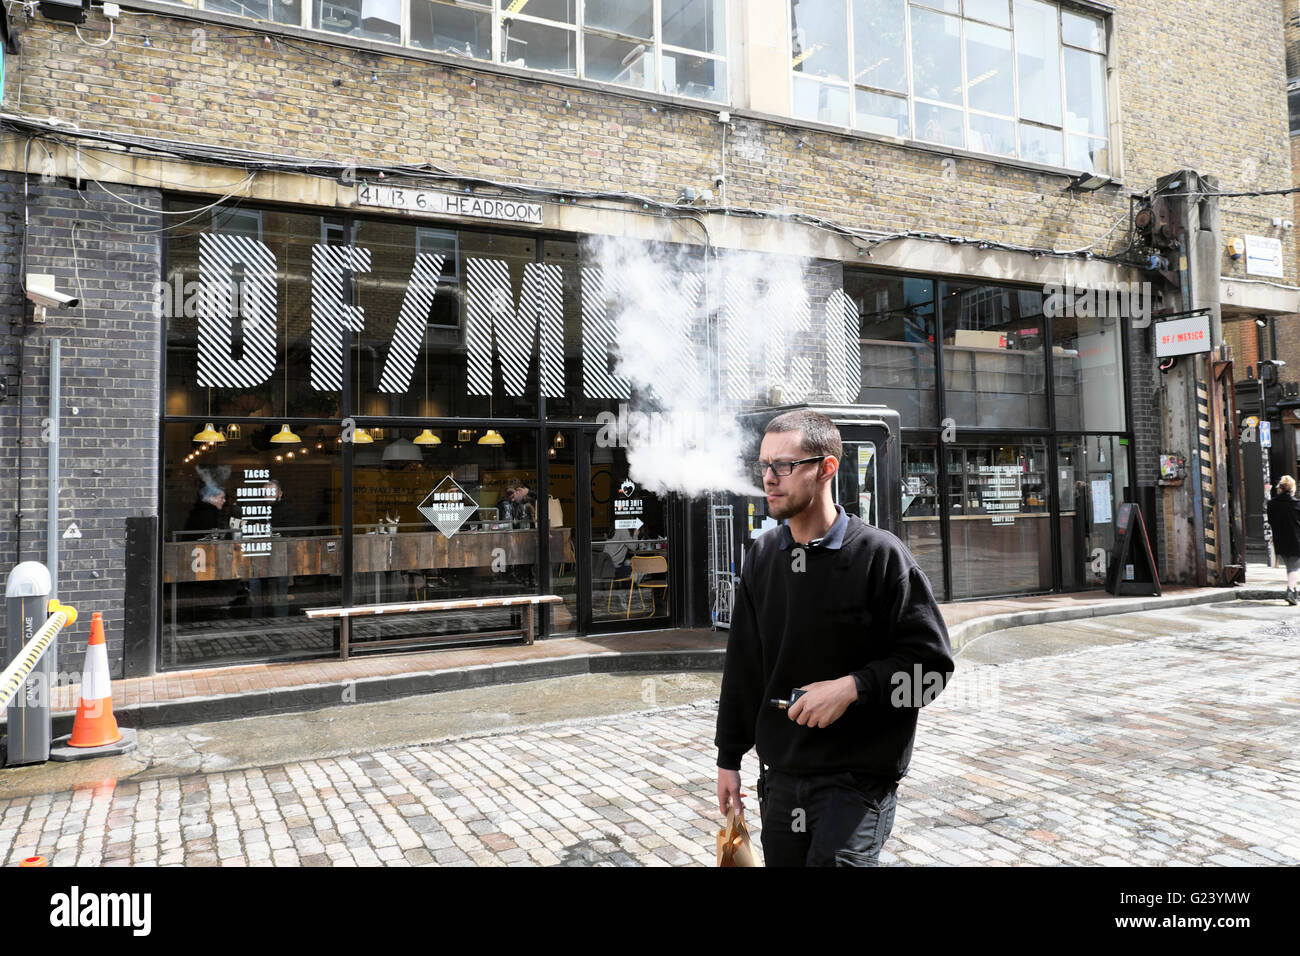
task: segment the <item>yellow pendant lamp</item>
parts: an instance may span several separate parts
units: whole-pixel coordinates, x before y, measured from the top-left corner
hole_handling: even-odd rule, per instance
[[[291,443],[296,444],[301,443],[301,438],[290,430],[288,425],[284,424],[280,432],[273,436],[270,440],[272,443],[285,444]]]
[[[356,429],[353,434],[353,443],[358,444],[366,444],[373,443],[374,439],[365,429]]]
[[[441,444],[441,439],[426,427],[416,438],[413,439],[413,443],[417,445],[436,445]]]
[[[505,444],[504,439],[496,429],[488,429],[483,436],[478,440],[477,444],[481,445],[500,446]]]
[[[192,440],[197,443],[216,442],[222,442],[226,441],[225,436],[219,431],[214,428],[212,423],[206,423],[204,429],[194,435]]]

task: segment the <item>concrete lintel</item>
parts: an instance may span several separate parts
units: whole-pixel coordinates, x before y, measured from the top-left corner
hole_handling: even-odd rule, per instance
[[[869,258],[859,254],[862,246],[827,230],[781,218],[777,212],[766,218],[727,216],[683,206],[684,216],[666,216],[657,210],[644,211],[630,203],[622,207],[591,203],[565,204],[525,196],[525,200],[543,205],[543,223],[537,226],[482,220],[471,221],[474,226],[631,238],[648,241],[703,245],[707,226],[709,241],[717,249],[770,253],[840,261],[859,265],[1024,284],[1099,287],[1142,278],[1138,270],[1103,261],[1043,256],[1035,259],[1031,254],[911,238],[889,240],[873,248]],[[51,160],[34,153],[30,174],[84,179],[192,194],[207,201],[226,194],[236,198],[416,219],[421,221],[466,224],[468,220],[411,210],[392,210],[358,206],[356,187],[323,176],[283,171],[259,171],[250,183],[242,169],[156,155],[82,146],[78,151],[47,142]],[[0,168],[23,172],[25,140],[16,135],[0,136]]]
[[[1226,276],[1220,276],[1220,302],[1225,313],[1245,312],[1275,314],[1292,314],[1300,312],[1300,288],[1288,285]]]

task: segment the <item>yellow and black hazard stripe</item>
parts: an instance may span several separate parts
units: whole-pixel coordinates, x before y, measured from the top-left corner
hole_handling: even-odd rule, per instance
[[[1205,384],[1197,382],[1197,406],[1198,464],[1201,480],[1201,507],[1203,518],[1203,553],[1210,583],[1217,583],[1219,564],[1219,557],[1214,458],[1211,426],[1209,390]]]

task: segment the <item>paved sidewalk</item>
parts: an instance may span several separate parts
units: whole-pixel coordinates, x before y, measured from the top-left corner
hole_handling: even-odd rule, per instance
[[[603,672],[721,670],[727,635],[725,630],[679,629],[616,635],[547,639],[535,644],[468,648],[354,657],[348,661],[326,660],[219,667],[113,681],[114,710],[124,726],[143,728],[313,709],[338,704],[344,694],[373,700],[493,684]],[[1238,588],[1165,587],[1162,598],[1115,597],[1100,591],[962,602],[940,605],[956,650],[983,634],[1009,627],[1264,596],[1282,598],[1286,571],[1261,564],[1248,566],[1247,586]],[[70,732],[80,687],[75,684],[55,689],[55,734]]]
[[[997,665],[963,665],[941,698],[922,712],[911,771],[902,783],[896,825],[881,862],[899,865],[1300,865],[1300,699],[1294,678],[1300,663],[1300,615],[1243,604],[1170,611],[1171,636]],[[8,864],[39,851],[61,865],[421,865],[712,865],[715,827],[714,703],[706,701],[653,712],[594,719],[341,757],[302,760],[266,767],[117,783],[0,801],[0,857]],[[746,792],[753,793],[753,755],[743,768]]]

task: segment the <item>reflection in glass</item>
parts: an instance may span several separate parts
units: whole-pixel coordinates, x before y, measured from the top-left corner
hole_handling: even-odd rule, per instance
[[[844,292],[854,303],[858,312],[861,347],[862,390],[856,401],[865,404],[882,404],[898,410],[903,427],[932,426],[937,424],[933,284],[929,279],[890,277],[846,269],[844,275]]]
[[[946,412],[959,426],[998,427],[1047,427],[1043,294],[1013,288],[941,282],[939,286],[944,328],[944,379]]]
[[[845,0],[828,0],[815,4],[801,3],[797,0],[792,0],[791,9],[792,34],[791,38],[792,68],[796,73],[846,81],[848,77],[848,37],[846,29]]]
[[[1104,52],[1104,25],[1100,19],[1063,9],[1061,13],[1062,17],[1062,36],[1065,43],[1098,52]]]
[[[1099,296],[1099,310],[1107,315],[1083,317],[1057,313],[1053,318],[1053,361],[1057,427],[1065,430],[1118,431],[1125,427],[1125,393],[1121,352],[1121,323],[1124,316],[1138,314],[1130,305],[1126,292],[1122,302],[1114,295],[1108,303],[1104,294]]]
[[[500,5],[504,15],[507,11],[568,24],[576,23],[576,0],[516,0],[502,0]]]
[[[605,30],[629,37],[648,39],[653,38],[653,27],[654,5],[653,0],[586,0],[584,7],[584,24],[587,28]]]
[[[1008,0],[965,0],[965,16],[1005,27],[1010,26]]]
[[[960,19],[913,7],[911,43],[913,78],[913,89],[916,96],[960,106],[962,102]],[[918,131],[924,129],[918,116]]]
[[[661,0],[661,11],[663,30],[662,42],[669,45],[707,53],[720,54],[725,53],[725,0]]]
[[[968,104],[971,109],[1011,116],[1014,111],[1011,41],[1011,32],[970,22],[966,25],[967,87]]]
[[[273,209],[218,208],[172,230],[167,241],[166,293],[161,304],[166,330],[166,414],[229,417],[330,417],[339,415],[341,392],[320,390],[311,386],[313,246],[321,241],[325,219]],[[223,302],[209,301],[200,282],[200,237],[219,253],[213,259],[229,267],[228,273],[213,275],[226,298]],[[256,331],[247,320],[261,317],[257,311],[273,298],[275,311],[266,317],[267,352],[271,363],[253,372],[236,373],[236,362],[251,367]],[[209,349],[214,386],[199,386],[201,325],[207,330],[202,343]],[[247,255],[247,245],[235,243],[230,236],[256,240],[264,245],[269,262]],[[245,293],[264,281],[268,294],[264,300]],[[194,209],[194,203],[169,203],[170,210]],[[329,234],[331,242],[343,242],[341,231]]]
[[[1066,88],[1066,128],[1071,131],[1106,136],[1106,101],[1104,57],[1067,48],[1064,53]]]
[[[1022,118],[1056,126],[1061,125],[1060,104],[1060,76],[1057,7],[1036,0],[1015,0],[1015,34],[1020,95],[1020,113]]]
[[[853,0],[854,82],[859,85],[904,92],[907,84],[905,30],[906,0]]]

